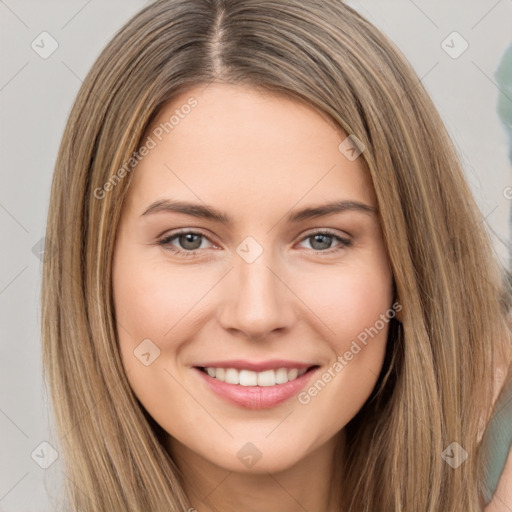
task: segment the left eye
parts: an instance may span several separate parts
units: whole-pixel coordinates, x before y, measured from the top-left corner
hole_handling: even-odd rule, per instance
[[[188,257],[193,257],[198,255],[196,250],[201,249],[202,239],[209,240],[207,236],[200,232],[190,231],[183,231],[165,237],[158,242],[158,244],[175,253]],[[351,245],[351,240],[339,236],[328,231],[318,231],[309,234],[301,240],[311,240],[313,250],[317,252],[328,252],[324,249],[329,249],[333,240],[337,240],[340,244],[328,253],[336,252]],[[177,239],[182,249],[177,248],[171,243]]]
[[[337,248],[330,252],[335,252],[351,245],[351,241],[347,239],[334,234],[328,231],[317,231],[319,232],[311,233],[302,240],[312,240],[312,245],[314,250],[324,252],[323,249],[328,249],[331,247],[325,247],[331,245],[333,239],[338,240],[339,244]]]
[[[172,235],[168,236],[163,239],[159,241],[159,244],[173,251],[180,252],[187,252],[194,251],[200,248],[201,244],[201,238],[208,239],[205,235],[201,233],[190,231],[185,231]],[[183,248],[187,251],[182,251],[176,248],[170,244],[174,239],[178,239]]]

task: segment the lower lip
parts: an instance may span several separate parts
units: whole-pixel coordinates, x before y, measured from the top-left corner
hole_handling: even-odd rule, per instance
[[[221,397],[235,404],[246,408],[255,409],[264,409],[273,407],[289,399],[298,393],[306,384],[312,376],[320,368],[313,368],[294,380],[284,384],[280,384],[272,386],[245,386],[226,383],[210,376],[205,372],[197,368],[194,368],[204,380],[211,390]]]

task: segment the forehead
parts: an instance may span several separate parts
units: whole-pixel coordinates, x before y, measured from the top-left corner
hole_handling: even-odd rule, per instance
[[[330,200],[355,199],[376,205],[372,184],[361,158],[350,161],[339,147],[347,136],[330,118],[309,105],[288,96],[264,93],[246,85],[210,84],[197,86],[182,93],[162,108],[146,133],[143,144],[151,140],[152,148],[136,167],[128,199],[140,209],[144,203],[169,197],[187,200],[200,200],[222,206],[228,201],[230,206],[237,208],[286,206],[290,208],[298,201],[316,202]]]

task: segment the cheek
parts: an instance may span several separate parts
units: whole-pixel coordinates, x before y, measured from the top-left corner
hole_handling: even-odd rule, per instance
[[[113,291],[120,353],[124,368],[133,391],[144,406],[157,422],[164,420],[167,408],[162,407],[163,403],[176,410],[187,411],[187,417],[201,414],[194,407],[190,397],[179,382],[183,382],[188,376],[182,360],[184,350],[194,339],[201,328],[200,324],[204,319],[204,309],[208,303],[208,293],[219,280],[219,276],[210,270],[201,271],[193,265],[166,265],[161,256],[149,257],[133,245],[126,249],[121,242],[114,256],[113,275]],[[210,306],[209,313],[215,310]]]
[[[113,275],[113,290],[120,354],[128,377],[139,399],[143,400],[146,390],[161,388],[162,379],[168,380],[169,376],[162,371],[167,365],[168,350],[163,345],[163,339],[173,340],[172,331],[173,327],[186,313],[186,303],[183,299],[183,294],[175,291],[183,289],[184,283],[174,281],[170,282],[163,272],[161,268],[142,258],[133,247],[126,251],[121,243],[114,256]]]
[[[329,272],[325,277],[315,276],[303,283],[301,291],[302,297],[308,297],[305,301],[329,329],[325,332],[331,346],[338,352],[346,350],[350,347],[352,341],[378,322],[383,314],[389,313],[392,303],[392,281],[391,274],[384,265],[375,264],[364,265]],[[381,331],[383,327],[379,321],[377,326]]]
[[[321,340],[318,350],[319,355],[332,353],[332,359],[296,404],[304,417],[310,418],[311,435],[321,438],[332,435],[355,415],[372,391],[381,368],[384,356],[389,322],[379,320],[392,306],[392,279],[387,267],[380,261],[361,260],[356,264],[336,267],[320,266],[314,273],[298,272],[285,279],[293,285],[294,294],[289,297],[300,310],[297,314],[295,327],[305,328],[311,338]],[[176,418],[169,426],[163,404],[186,413],[187,422],[193,416],[201,421],[201,411],[193,408],[193,403],[177,382],[187,377],[181,373],[180,357],[181,349],[191,342],[208,319],[215,315],[216,303],[211,301],[215,294],[206,295],[219,281],[219,275],[205,267],[202,271],[193,265],[173,268],[144,258],[133,249],[123,251],[122,246],[114,259],[113,288],[121,355],[132,389],[148,411],[160,424],[166,424],[166,431],[180,429]],[[161,350],[152,364],[146,367],[135,355],[142,341],[150,339]],[[318,425],[314,419],[319,417],[327,418]]]
[[[316,312],[324,325],[325,339],[332,351],[332,358],[327,366],[320,370],[314,382],[299,395],[299,401],[305,408],[318,414],[326,419],[324,425],[326,432],[334,432],[353,418],[372,392],[383,364],[390,322],[394,315],[392,304],[392,278],[385,266],[376,265],[354,268],[349,271],[331,272],[329,278],[315,279],[316,288],[311,281],[303,286],[302,293],[311,309]]]
[[[118,323],[121,349],[125,349],[127,344],[139,343],[146,338],[150,338],[159,346],[163,348],[163,339],[168,344],[173,339],[172,330],[182,328],[181,322],[187,317],[188,322],[191,311],[211,285],[203,279],[198,279],[197,274],[181,269],[170,270],[162,266],[161,262],[157,265],[150,261],[139,258],[134,255],[120,257],[115,260],[113,276],[115,309]]]
[[[176,369],[181,345],[186,342],[187,334],[183,330],[190,322],[191,314],[190,310],[205,292],[205,285],[199,286],[196,280],[191,279],[191,273],[178,270],[170,272],[148,260],[138,256],[136,251],[122,251],[122,246],[114,258],[113,277],[113,289],[120,353],[127,377],[133,391],[144,407],[160,425],[166,417],[168,409],[179,410],[189,419],[198,413],[191,405],[190,398],[179,383],[183,377]]]

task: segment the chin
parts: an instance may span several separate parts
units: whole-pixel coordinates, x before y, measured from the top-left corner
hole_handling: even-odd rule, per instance
[[[224,457],[217,461],[211,459],[211,462],[223,469],[229,471],[243,474],[258,475],[265,475],[269,473],[277,473],[288,470],[300,461],[301,457],[296,453],[290,454],[284,458],[282,454],[277,455],[275,450],[271,454],[267,453],[261,453],[261,458],[252,462],[241,460],[237,456],[228,458]]]

